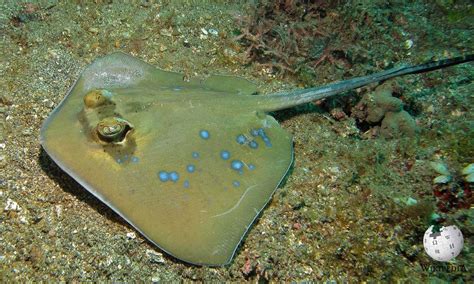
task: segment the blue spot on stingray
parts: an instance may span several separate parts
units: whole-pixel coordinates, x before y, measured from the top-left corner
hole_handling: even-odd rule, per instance
[[[177,172],[173,171],[169,173],[169,177],[171,181],[175,182],[179,180],[179,174]]]
[[[199,154],[198,152],[192,152],[192,156],[194,159],[198,159],[200,155]]]
[[[231,168],[237,171],[241,171],[243,167],[243,165],[244,165],[242,161],[238,160],[233,160],[231,163]]]
[[[195,170],[195,166],[191,164],[187,165],[187,170],[189,173],[193,173]]]
[[[160,171],[158,174],[158,176],[160,180],[160,181],[165,182],[169,180],[170,176],[166,171]]]
[[[272,145],[269,138],[266,136],[262,138],[265,143],[266,146],[268,147],[272,147]]]
[[[258,143],[255,141],[251,141],[249,144],[250,148],[255,149],[259,148],[258,147]]]
[[[131,162],[134,163],[138,163],[139,162],[139,158],[135,156],[134,155],[131,159]]]
[[[116,162],[119,164],[123,163],[122,159],[118,158],[117,157]]]
[[[226,150],[222,150],[220,154],[221,158],[224,160],[228,160],[230,157],[230,152]]]
[[[183,184],[184,188],[189,188],[189,181],[187,180],[185,180]]]
[[[255,165],[251,164],[248,165],[249,170],[254,170],[255,169]]]
[[[236,137],[236,141],[237,143],[242,145],[243,144],[247,141],[247,138],[243,135],[241,134]]]
[[[235,187],[239,187],[240,186],[240,182],[235,180],[234,182],[233,180],[233,186]]]
[[[206,130],[201,130],[199,134],[201,138],[206,140],[209,139],[210,135],[208,131]]]
[[[260,136],[265,143],[266,146],[268,147],[272,147],[272,145],[269,138],[266,134],[264,129],[263,128],[260,128],[256,129],[252,129],[250,132],[252,136]],[[255,149],[257,147],[252,147],[256,145],[249,145],[250,147]],[[257,146],[258,148],[258,143]],[[252,143],[251,141],[250,143]]]

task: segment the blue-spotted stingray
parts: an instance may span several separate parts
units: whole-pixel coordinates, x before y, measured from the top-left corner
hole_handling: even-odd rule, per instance
[[[153,243],[169,254],[188,263],[215,266],[229,264],[239,244],[290,168],[293,158],[292,137],[268,112],[291,107],[330,96],[371,83],[402,75],[432,70],[474,60],[472,55],[412,66],[395,68],[371,75],[334,83],[321,87],[267,95],[254,95],[256,88],[245,79],[227,76],[212,76],[205,79],[183,80],[182,74],[163,71],[124,53],[113,53],[96,60],[84,70],[67,95],[46,120],[41,131],[41,145],[56,163],[91,193],[114,210]]]

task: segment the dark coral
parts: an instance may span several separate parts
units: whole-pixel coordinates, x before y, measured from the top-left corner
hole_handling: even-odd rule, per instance
[[[380,133],[383,138],[415,137],[419,130],[414,119],[403,108],[403,102],[398,98],[393,97],[393,86],[384,84],[379,86],[374,92],[367,93],[352,110],[352,117],[356,118],[359,124],[366,124],[367,127],[376,127],[380,126]]]
[[[339,5],[339,1],[302,0],[298,1],[289,0],[263,1],[253,7],[254,14],[240,18],[241,26],[239,34],[235,39],[240,41],[245,48],[245,62],[256,62],[269,68],[275,73],[305,76],[315,67],[327,60],[332,62],[336,58],[344,58],[344,51],[332,47],[332,43],[338,33],[334,30],[330,30],[330,26],[323,23],[323,19],[328,19],[337,15],[329,10]]]

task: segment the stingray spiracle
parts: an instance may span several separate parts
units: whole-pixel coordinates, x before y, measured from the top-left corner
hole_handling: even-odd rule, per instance
[[[115,117],[107,117],[109,118],[102,119],[97,125],[95,129],[98,138],[102,141],[108,143],[119,143],[123,141],[130,130],[131,131],[133,129],[132,125],[127,121],[121,118]]]

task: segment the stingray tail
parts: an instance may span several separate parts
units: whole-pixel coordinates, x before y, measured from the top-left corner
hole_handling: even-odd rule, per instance
[[[340,93],[376,82],[383,81],[394,77],[406,75],[426,72],[443,68],[450,66],[464,63],[474,61],[474,53],[469,55],[429,62],[423,64],[412,66],[402,66],[369,75],[341,81],[318,87],[278,93],[260,97],[263,100],[259,102],[262,111],[273,111],[287,108],[313,101],[333,96]]]

